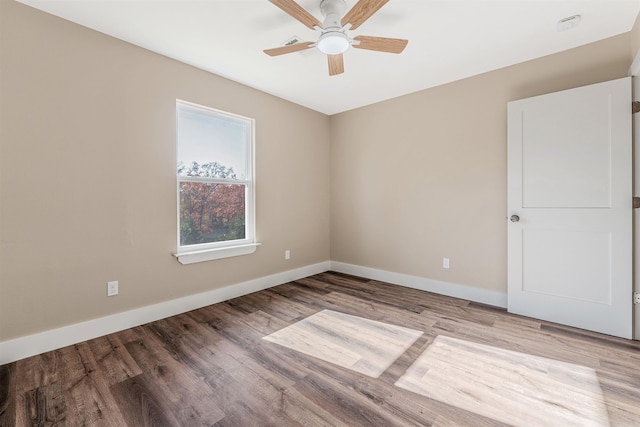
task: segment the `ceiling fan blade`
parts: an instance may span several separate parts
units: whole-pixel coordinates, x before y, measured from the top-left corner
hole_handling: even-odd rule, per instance
[[[343,26],[350,22],[351,25],[350,30],[356,29],[368,19],[390,0],[359,0],[354,6],[343,18],[341,22]]]
[[[293,0],[268,0],[272,3],[280,8],[285,12],[299,21],[309,28],[314,30],[316,26],[322,29],[322,23],[305,9]]]
[[[302,43],[297,43],[281,47],[263,50],[264,53],[271,56],[276,56],[295,52],[308,49],[314,47],[314,43],[310,42],[300,42]]]
[[[336,55],[327,55],[329,68],[329,75],[332,76],[344,73],[344,67],[343,54]]]
[[[408,40],[404,39],[387,38],[367,36],[358,36],[353,39],[361,43],[351,45],[355,48],[371,50],[398,54],[402,52],[408,43]]]

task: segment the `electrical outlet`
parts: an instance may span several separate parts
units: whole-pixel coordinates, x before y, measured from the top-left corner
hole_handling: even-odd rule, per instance
[[[290,258],[290,250],[286,249],[288,250],[285,250],[285,260],[289,260]]]
[[[107,282],[107,296],[114,296],[118,295],[118,281],[111,281]]]
[[[442,267],[445,269],[449,269],[450,267],[450,263],[449,258],[443,258],[442,263]]]

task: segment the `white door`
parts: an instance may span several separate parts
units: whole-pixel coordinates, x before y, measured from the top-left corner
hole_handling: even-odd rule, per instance
[[[632,181],[631,78],[612,81],[508,103],[508,311],[514,313],[631,339],[632,329]]]

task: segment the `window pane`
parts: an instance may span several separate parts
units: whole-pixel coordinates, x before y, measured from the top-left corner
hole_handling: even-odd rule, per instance
[[[184,104],[177,103],[178,174],[182,176],[201,176],[221,178],[236,178],[241,180],[250,179],[248,162],[251,137],[251,122],[236,117]]]
[[[180,246],[243,239],[245,238],[245,185],[231,185],[195,182],[181,182],[179,187],[180,195]]]

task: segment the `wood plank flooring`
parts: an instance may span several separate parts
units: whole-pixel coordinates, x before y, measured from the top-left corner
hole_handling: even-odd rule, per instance
[[[0,426],[377,426],[563,426],[567,425],[640,426],[640,343],[508,314],[502,309],[346,275],[328,272],[152,323],[0,366]],[[379,350],[370,336],[363,346],[386,362],[371,375],[363,374],[327,356],[322,360],[264,337],[292,338],[282,331],[300,332],[294,325],[308,326],[314,315],[334,312],[340,314],[313,326],[322,329],[322,338],[351,339],[348,334],[375,334],[369,329],[348,328],[349,319],[342,314],[419,331],[391,357]]]
[[[378,377],[421,336],[422,332],[417,330],[375,321],[360,317],[329,310],[323,310],[289,326],[264,337],[264,339],[322,360],[330,362],[374,378]]]

